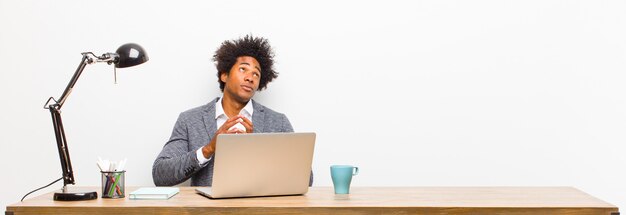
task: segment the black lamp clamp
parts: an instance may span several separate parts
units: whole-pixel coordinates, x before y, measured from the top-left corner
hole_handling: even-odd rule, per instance
[[[82,53],[83,57],[76,71],[59,99],[49,98],[44,106],[44,109],[49,109],[51,114],[56,138],[57,145],[63,173],[62,176],[64,183],[62,191],[54,193],[54,200],[71,201],[97,199],[97,194],[95,191],[81,192],[73,192],[68,190],[67,185],[75,183],[70,157],[61,117],[61,108],[69,95],[72,91],[75,84],[87,64],[92,64],[101,62],[105,62],[110,65],[115,64],[115,68],[125,68],[141,64],[145,62],[149,59],[146,53],[142,47],[133,43],[128,43],[119,47],[115,53],[106,53],[100,56],[96,56],[91,52],[86,52]]]

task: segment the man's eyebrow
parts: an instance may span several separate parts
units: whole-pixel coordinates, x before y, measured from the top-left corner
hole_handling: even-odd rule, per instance
[[[246,65],[251,66],[249,63],[243,62],[239,64],[241,65],[245,64]],[[259,71],[261,71],[261,69],[257,66],[253,66]]]

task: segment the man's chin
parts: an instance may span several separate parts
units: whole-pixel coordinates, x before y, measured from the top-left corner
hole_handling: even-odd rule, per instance
[[[246,93],[241,93],[237,96],[240,98],[236,98],[241,102],[246,103],[254,96],[254,93],[250,94]]]
[[[240,103],[247,103],[254,95],[254,93],[244,92],[239,92],[225,91],[223,96],[227,96],[231,99]]]

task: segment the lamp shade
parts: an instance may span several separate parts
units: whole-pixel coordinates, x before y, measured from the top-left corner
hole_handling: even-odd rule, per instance
[[[119,56],[119,58],[115,64],[115,68],[123,68],[130,67],[141,64],[149,60],[148,56],[144,49],[140,45],[133,43],[128,43],[119,47],[116,52]]]

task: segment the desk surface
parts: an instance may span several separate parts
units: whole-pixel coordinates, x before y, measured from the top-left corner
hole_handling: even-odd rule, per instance
[[[118,213],[129,214],[196,214],[222,212],[227,213],[261,214],[271,213],[304,214],[336,214],[373,213],[380,214],[435,213],[474,214],[600,214],[619,214],[617,207],[571,187],[353,187],[347,199],[335,195],[331,187],[312,187],[306,195],[298,196],[262,197],[212,200],[195,193],[194,187],[181,187],[180,193],[168,200],[129,200],[127,195],[138,187],[127,187],[126,199],[103,199],[75,202],[53,201],[50,193],[7,206],[6,214],[114,214]],[[94,191],[99,187],[93,187]]]

